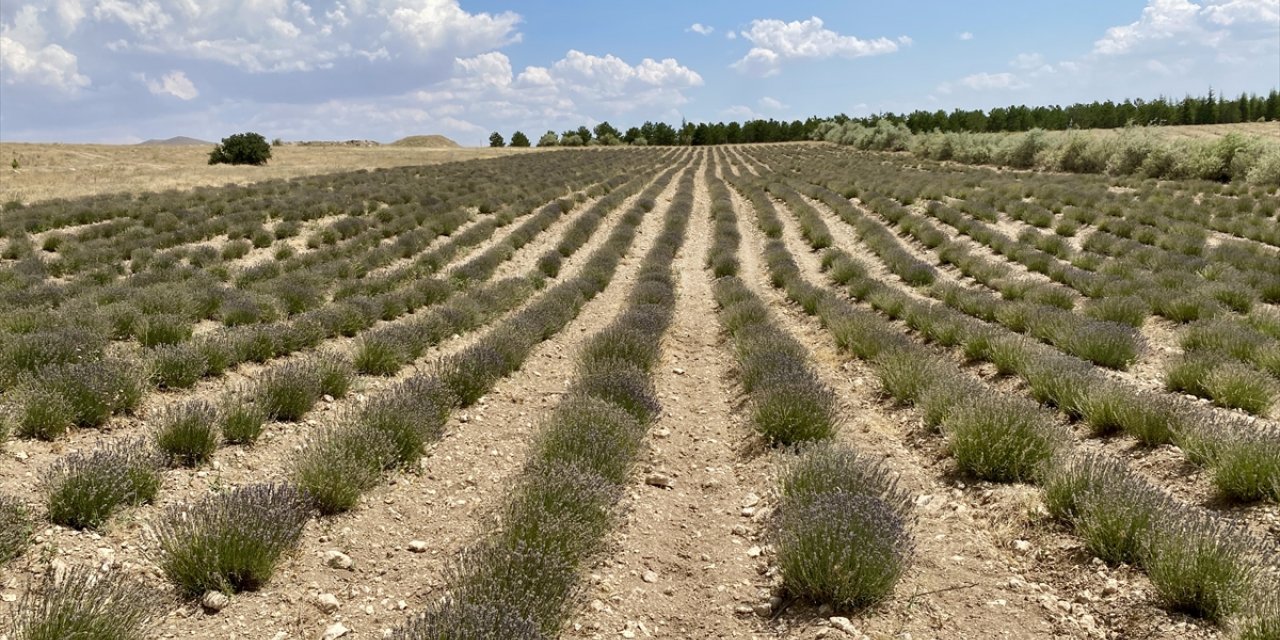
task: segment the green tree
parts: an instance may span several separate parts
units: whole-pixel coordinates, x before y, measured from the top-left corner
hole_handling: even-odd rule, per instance
[[[581,139],[583,146],[592,140],[592,132],[585,126],[580,126],[574,133]]]
[[[559,138],[554,131],[549,130],[540,137],[537,146],[541,147],[548,146],[558,146]]]
[[[223,139],[212,151],[208,161],[210,165],[222,163],[260,165],[264,164],[271,158],[271,148],[264,136],[253,132],[248,132],[232,135]]]
[[[505,146],[505,141],[502,135],[495,131],[489,137],[489,147],[501,147]]]
[[[517,130],[512,134],[510,144],[511,147],[530,147],[530,139],[521,131]]]
[[[596,138],[601,140],[603,142],[607,136],[611,136],[619,140],[623,138],[623,133],[621,132],[606,121],[604,121],[594,127],[593,131]]]

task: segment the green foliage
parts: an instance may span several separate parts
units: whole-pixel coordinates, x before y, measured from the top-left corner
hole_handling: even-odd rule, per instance
[[[17,605],[13,628],[15,640],[65,640],[71,638],[122,640],[144,640],[154,637],[152,627],[163,614],[163,596],[125,576],[121,570],[101,571],[90,565],[76,565],[63,571],[47,568],[41,578],[33,580]]]
[[[153,500],[161,485],[161,459],[144,441],[136,440],[87,452],[71,453],[61,458],[43,474],[41,486],[50,520],[54,523],[79,529],[97,529],[121,506],[142,504]]]
[[[20,555],[26,548],[33,530],[32,518],[26,506],[19,500],[10,496],[0,494],[0,566]]]
[[[530,146],[530,141],[526,134],[518,130],[511,135],[510,144],[511,147],[520,148],[526,148]]]
[[[216,145],[210,155],[208,164],[238,164],[261,165],[267,163],[271,156],[271,147],[262,135],[252,132],[244,132],[223,138],[221,144]]]
[[[505,141],[502,135],[495,131],[489,137],[489,146],[497,148],[504,147],[505,145]]]

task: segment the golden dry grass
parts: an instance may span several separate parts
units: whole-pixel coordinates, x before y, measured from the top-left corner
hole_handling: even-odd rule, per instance
[[[212,146],[155,146],[2,142],[0,148],[0,203],[17,200],[27,204],[59,197],[69,198],[116,192],[144,192],[289,178],[362,169],[431,164],[539,151],[535,149],[455,148],[320,146],[285,146],[274,148],[271,161],[264,167],[220,165],[209,166],[206,161]],[[20,169],[12,170],[10,165],[16,158]]]

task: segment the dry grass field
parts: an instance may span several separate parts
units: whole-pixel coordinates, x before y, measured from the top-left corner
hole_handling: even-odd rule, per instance
[[[274,149],[271,161],[264,167],[206,164],[211,147],[196,145],[164,146],[20,143],[0,141],[0,202],[20,201],[28,204],[54,198],[70,198],[107,193],[154,191],[235,184],[354,170],[430,164],[531,152],[519,149],[461,148],[448,149],[383,145],[374,147],[285,145]],[[11,170],[11,162],[17,159],[19,170]]]

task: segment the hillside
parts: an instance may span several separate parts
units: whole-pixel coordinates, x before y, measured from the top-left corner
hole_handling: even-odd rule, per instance
[[[185,136],[177,136],[165,139],[150,139],[137,144],[139,146],[167,146],[212,145],[216,143]]]
[[[406,147],[447,148],[457,148],[461,146],[450,138],[440,135],[415,135],[404,137],[390,144],[391,146]]]

